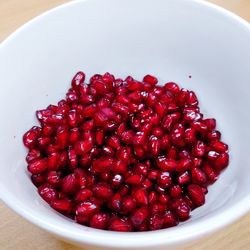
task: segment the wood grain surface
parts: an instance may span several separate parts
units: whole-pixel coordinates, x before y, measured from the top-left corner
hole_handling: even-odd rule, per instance
[[[80,250],[80,248],[72,246],[56,239],[49,234],[26,221],[18,216],[0,201],[0,250]],[[20,26],[32,18],[45,11],[63,3],[68,2],[67,0],[0,0],[0,42]],[[211,236],[196,243],[195,245],[184,248],[181,250],[225,250],[250,250],[250,213],[232,225]],[[250,0],[211,0],[210,2],[217,4],[239,15],[249,21],[250,21]]]

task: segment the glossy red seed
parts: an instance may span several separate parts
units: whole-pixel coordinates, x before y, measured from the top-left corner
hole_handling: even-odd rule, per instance
[[[91,197],[92,197],[93,193],[90,189],[80,189],[76,194],[74,200],[79,203],[87,200]]]
[[[90,220],[90,226],[94,228],[101,229],[106,229],[108,225],[109,219],[109,215],[106,213],[98,213],[94,214],[92,218]]]
[[[222,153],[227,152],[228,148],[228,147],[229,146],[224,143],[220,141],[215,141],[211,142],[209,146],[214,150],[217,152]]]
[[[126,219],[118,218],[114,218],[116,219],[111,220],[109,227],[109,230],[113,231],[126,232],[132,231],[132,226],[130,221]]]
[[[163,217],[164,221],[163,222],[163,227],[166,228],[174,226],[178,224],[178,220],[177,222],[176,219],[173,214],[169,211],[166,211],[165,215]]]
[[[197,206],[200,206],[204,204],[205,202],[205,196],[201,187],[195,184],[190,184],[188,187],[188,194],[193,203]]]
[[[151,75],[146,75],[145,77],[144,75],[143,82],[148,83],[152,85],[156,85],[158,83],[158,79],[155,77]]]
[[[36,127],[32,127],[29,131],[24,134],[23,138],[23,142],[26,147],[30,149],[34,148],[37,142],[37,140],[40,134],[40,128]]]
[[[180,90],[180,88],[176,83],[172,82],[169,82],[164,85],[164,89],[169,91],[174,94],[178,94]]]
[[[200,169],[196,168],[193,168],[191,171],[192,181],[193,183],[201,185],[205,184],[207,180],[205,173]]]
[[[85,78],[85,74],[83,72],[79,71],[73,78],[71,84],[74,89],[78,88],[80,85],[84,83]]]
[[[221,153],[215,161],[214,164],[215,169],[218,171],[220,171],[227,167],[229,163],[229,155],[226,153],[222,153],[222,155]]]
[[[30,163],[29,163],[28,167],[28,171],[32,174],[38,174],[42,173],[46,170],[48,166],[47,164],[47,160],[45,159],[37,159],[35,160]]]
[[[79,188],[79,184],[77,178],[75,174],[70,174],[66,176],[62,179],[62,190],[64,193],[71,194],[75,193]]]
[[[168,188],[170,187],[172,183],[172,179],[169,173],[170,172],[161,172],[158,178],[158,184],[160,187],[166,189],[164,188]]]
[[[132,185],[140,185],[143,179],[142,175],[136,174],[134,175],[132,175],[125,179],[125,183]]]
[[[35,174],[31,176],[31,179],[34,185],[37,187],[41,186],[42,184],[46,182],[46,178],[45,174]]]
[[[31,149],[28,153],[26,157],[26,162],[29,163],[30,163],[35,160],[41,157],[41,153],[40,150],[36,149]]]
[[[56,191],[50,184],[46,183],[45,183],[38,188],[38,192],[43,199],[48,203],[51,203],[52,201],[57,199],[58,195]]]
[[[73,208],[73,204],[71,200],[67,199],[55,199],[57,200],[53,200],[50,204],[52,208],[53,208],[59,212],[65,214],[70,214]]]
[[[94,214],[99,211],[99,207],[95,204],[89,201],[85,201],[81,203],[76,207],[76,215],[81,216],[90,216]]]
[[[176,170],[177,164],[177,162],[175,160],[169,159],[165,157],[161,156],[162,157],[158,157],[157,160],[157,165],[161,170],[166,171],[172,171]]]
[[[129,196],[125,197],[122,201],[122,212],[126,214],[127,213],[134,211],[136,207],[136,201],[133,197]]]
[[[99,183],[93,186],[93,192],[96,198],[97,197],[99,199],[103,200],[107,200],[107,201],[112,197],[113,193],[112,189],[111,189],[110,185],[109,185],[106,183]]]
[[[137,189],[133,195],[133,196],[138,204],[141,205],[147,205],[148,203],[148,194],[146,190],[141,188],[142,189]]]
[[[136,227],[140,226],[147,218],[149,214],[148,208],[146,207],[142,207],[135,210],[135,211],[131,216],[130,218],[132,222],[132,224]]]
[[[149,229],[152,230],[157,230],[162,228],[164,223],[164,218],[161,216],[157,214],[154,215],[149,218]]]

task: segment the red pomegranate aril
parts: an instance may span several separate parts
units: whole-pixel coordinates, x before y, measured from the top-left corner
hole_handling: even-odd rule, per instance
[[[147,218],[149,216],[149,212],[147,207],[141,207],[134,211],[134,213],[132,214],[130,218],[132,222],[132,224],[136,227],[140,226]]]
[[[55,200],[57,199],[58,195],[56,191],[50,184],[46,183],[45,183],[38,188],[38,192],[43,199],[48,203],[50,203]]]
[[[218,131],[214,130],[210,132],[207,134],[207,139],[210,141],[216,141],[221,139],[221,133]]]
[[[204,164],[203,169],[204,173],[205,173],[209,183],[211,184],[215,182],[218,178],[218,174],[214,171],[212,167],[211,168],[208,164]]]
[[[90,220],[90,226],[94,228],[101,229],[106,229],[108,225],[109,219],[109,215],[106,213],[100,213],[102,212],[94,214],[92,218]]]
[[[206,147],[205,143],[201,141],[197,141],[193,148],[192,154],[194,155],[192,156],[199,157],[203,157],[205,155],[206,151]]]
[[[31,179],[34,185],[37,187],[41,186],[42,184],[46,182],[46,178],[45,174],[35,174],[31,176]]]
[[[159,186],[164,189],[167,188],[169,188],[172,184],[172,179],[169,173],[170,172],[163,172],[159,175],[158,180],[157,182]]]
[[[51,207],[58,211],[59,212],[65,214],[70,214],[72,212],[73,206],[73,202],[71,200],[67,199],[57,199],[55,200],[54,200],[50,203]]]
[[[177,164],[178,163],[174,160],[166,158],[166,157],[161,156],[157,158],[157,165],[161,170],[166,171],[172,171],[176,170]]]
[[[121,210],[122,202],[122,198],[120,193],[115,193],[117,194],[114,194],[110,200],[109,204],[109,208],[110,208],[115,211],[117,212]]]
[[[162,193],[160,195],[159,193],[158,201],[162,204],[167,205],[168,204],[170,200],[170,196],[166,194]]]
[[[99,207],[95,204],[89,201],[85,201],[76,206],[76,212],[75,212],[77,216],[90,216],[94,214],[99,211]]]
[[[35,160],[41,157],[41,153],[40,150],[36,149],[31,149],[28,153],[26,157],[26,162],[29,163],[30,163]]]
[[[149,218],[149,229],[152,230],[157,230],[162,228],[164,223],[164,218],[161,216],[157,214],[154,215]]]
[[[132,227],[131,223],[128,219],[116,218],[112,220],[111,221],[109,226],[109,230],[114,231],[124,232],[128,232],[132,231]]]
[[[78,203],[88,200],[91,196],[92,198],[93,192],[89,189],[80,189],[76,194],[74,200]]]
[[[215,150],[217,152],[222,153],[227,152],[228,148],[228,147],[229,146],[224,143],[220,141],[214,141],[210,143],[209,146]]]
[[[28,167],[28,171],[32,174],[40,174],[44,172],[47,168],[48,167],[47,162],[47,160],[45,159],[37,159],[35,160],[30,163],[29,163]]]
[[[215,161],[218,157],[219,155],[220,154],[215,151],[209,151],[207,154],[207,159],[210,161]]]
[[[205,196],[202,189],[199,185],[194,184],[190,184],[188,187],[188,194],[190,198],[195,205],[196,206],[200,206],[204,204],[205,202]]]
[[[141,189],[137,189],[133,195],[133,196],[138,204],[141,205],[147,205],[148,203],[148,194],[146,190],[142,188]]]
[[[190,208],[187,204],[183,203],[181,203],[180,206],[179,205],[175,211],[178,217],[181,221],[183,221],[187,220],[190,216],[191,209]]]
[[[93,186],[93,192],[96,197],[102,200],[108,200],[112,197],[113,193],[112,189],[111,189],[110,185],[109,185],[106,183],[99,183]]]
[[[48,156],[47,161],[48,169],[51,170],[58,170],[59,166],[58,162],[59,163],[60,154],[58,152],[54,152],[52,153]]]
[[[176,171],[179,172],[183,172],[190,169],[192,166],[192,160],[188,159],[190,158],[185,158],[180,160],[179,160],[176,167]]]
[[[185,172],[179,175],[178,178],[178,184],[182,186],[187,184],[190,183],[191,180],[189,172],[185,171]]]
[[[67,194],[73,194],[78,190],[80,186],[79,187],[79,183],[75,174],[70,174],[66,176],[62,179],[62,184],[61,182],[62,187],[62,191]]]
[[[193,106],[194,106],[198,105],[198,101],[197,97],[193,91],[190,91],[188,94],[187,100],[187,104]]]
[[[144,75],[143,82],[148,83],[154,86],[155,85],[158,83],[158,79],[155,77],[151,75],[146,75],[145,77]]]
[[[28,131],[24,134],[23,138],[23,142],[26,147],[30,149],[34,148],[36,146],[37,140],[40,134],[40,128],[39,128],[35,126],[33,127]]]
[[[200,169],[196,168],[193,168],[191,171],[192,181],[193,183],[201,185],[205,184],[207,180],[206,177],[205,173]]]
[[[47,173],[47,176],[46,181],[54,187],[60,186],[59,185],[61,180],[60,178],[61,176],[59,175],[61,174],[55,171],[51,171]]]
[[[79,71],[73,78],[71,84],[74,89],[78,88],[80,85],[84,83],[85,78],[85,74],[83,72]]]
[[[157,198],[157,195],[155,191],[151,191],[148,196],[148,201],[149,205],[150,205],[156,202]]]
[[[163,217],[163,227],[166,228],[174,226],[178,224],[178,220],[177,222],[176,219],[173,214],[169,211],[166,211],[165,215]]]
[[[229,155],[226,153],[221,153],[215,161],[214,164],[214,168],[218,171],[220,171],[227,167],[229,163]]]
[[[125,182],[128,184],[138,186],[136,185],[140,185],[143,179],[142,175],[134,174],[136,175],[132,175],[125,179]]]
[[[82,155],[87,153],[90,152],[93,147],[93,145],[92,141],[86,140],[84,141],[77,141],[74,146],[75,153],[78,155]]]
[[[179,93],[180,89],[180,88],[176,83],[172,82],[169,82],[164,85],[164,89],[171,92],[171,93],[175,94],[175,95]]]
[[[182,189],[179,185],[175,185],[171,187],[169,191],[172,198],[179,198],[182,194]]]
[[[136,206],[136,202],[135,199],[129,196],[125,197],[122,201],[122,212],[126,214],[131,212],[135,210]]]
[[[216,128],[216,120],[212,118],[206,118],[201,112],[198,99],[194,91],[181,88],[174,82],[168,82],[163,86],[157,85],[158,80],[155,76],[147,75],[140,82],[129,75],[125,80],[115,77],[109,73],[93,75],[85,85],[85,73],[79,71],[71,81],[71,87],[66,94],[66,98],[35,113],[40,124],[33,127],[23,135],[23,143],[29,149],[26,158],[32,181],[37,188],[40,195],[52,208],[68,217],[73,218],[78,223],[98,229],[118,231],[122,232],[155,230],[175,226],[181,221],[187,220],[190,216],[190,211],[205,204],[205,195],[208,191],[208,186],[216,181],[220,173],[229,163],[228,145],[221,141],[221,134]]]
[[[214,130],[216,127],[216,120],[212,118],[210,119],[206,119],[204,120],[207,126],[208,130]]]

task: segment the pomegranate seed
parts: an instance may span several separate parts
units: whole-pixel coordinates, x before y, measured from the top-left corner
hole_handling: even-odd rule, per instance
[[[139,189],[137,190],[136,190],[133,196],[139,205],[147,205],[148,203],[148,195],[146,190],[144,189]]]
[[[172,178],[170,176],[169,172],[163,172],[159,175],[158,182],[158,183],[160,187],[165,189],[166,188],[170,187],[172,183]]]
[[[141,207],[134,211],[134,212],[131,216],[131,218],[130,216],[132,222],[135,227],[137,227],[141,225],[147,218],[149,214],[148,209],[145,207]]]
[[[46,178],[44,174],[35,174],[31,176],[31,179],[34,185],[37,187],[41,186],[42,184],[46,182]]]
[[[65,199],[58,199],[54,200],[50,203],[51,207],[58,211],[59,212],[65,214],[70,214],[73,208],[73,204],[71,200]]]
[[[70,174],[66,176],[62,179],[62,189],[64,193],[71,194],[75,193],[79,188],[79,184],[77,179],[75,175],[76,174]]]
[[[84,83],[85,78],[85,74],[83,72],[79,71],[73,78],[71,84],[74,89],[78,88],[80,85]]]
[[[173,82],[168,82],[170,83],[166,83],[164,86],[164,89],[169,91],[174,94],[178,94],[180,90],[179,86],[175,83]]]
[[[126,232],[132,231],[132,226],[130,222],[128,221],[130,220],[120,218],[116,218],[112,220],[111,221],[109,226],[109,230],[113,231]]]
[[[157,214],[153,215],[153,216],[149,218],[149,226],[150,230],[157,230],[162,228],[164,223],[164,218],[161,216]]]
[[[128,213],[134,211],[136,207],[136,202],[134,198],[127,196],[129,197],[125,197],[122,202],[122,209],[123,213]]]
[[[38,188],[38,192],[43,199],[48,203],[50,203],[55,200],[57,199],[58,195],[54,188],[49,184],[47,183],[45,183]]]
[[[94,214],[99,211],[99,207],[95,204],[89,201],[85,201],[81,203],[76,207],[76,215],[81,216],[90,216]]]
[[[108,200],[112,197],[113,193],[112,189],[111,188],[108,184],[104,183],[99,183],[95,185],[94,184],[93,191],[94,195],[98,198],[102,200]]]
[[[37,159],[33,161],[28,165],[28,171],[33,174],[38,174],[42,173],[46,170],[48,166],[47,165],[47,160],[45,159]]]
[[[207,180],[206,177],[205,173],[200,169],[196,168],[194,168],[191,170],[191,174],[193,183],[201,185],[206,183]]]
[[[35,160],[41,157],[41,152],[39,150],[35,149],[31,149],[28,153],[26,157],[26,162],[29,163],[30,163]]]
[[[197,206],[200,206],[204,204],[205,202],[205,196],[201,187],[195,184],[190,184],[188,187],[188,194],[193,203]]]
[[[29,131],[24,134],[23,138],[23,142],[26,147],[30,149],[34,148],[36,146],[37,140],[40,134],[40,128],[36,127],[32,127]]]
[[[92,218],[90,220],[90,226],[94,228],[100,229],[104,229],[107,228],[109,220],[109,215],[106,213],[98,213],[94,214]]]
[[[165,228],[174,226],[178,224],[178,223],[175,218],[173,214],[169,211],[166,211],[165,215],[163,217],[164,221],[163,222],[163,227]]]
[[[75,197],[75,201],[79,203],[85,201],[91,197],[92,197],[93,193],[90,189],[81,189],[76,193]]]
[[[158,79],[155,77],[151,75],[147,75],[143,78],[143,82],[148,83],[152,85],[156,85],[158,83]]]

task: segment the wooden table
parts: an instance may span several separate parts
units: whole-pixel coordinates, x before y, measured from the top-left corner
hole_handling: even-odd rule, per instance
[[[0,202],[0,250],[79,250],[79,248],[72,246],[56,239],[47,233],[31,224],[18,216],[12,211]],[[63,3],[67,2],[67,0],[0,0],[0,42],[22,24],[46,10]],[[216,250],[250,250],[250,213],[232,225],[206,239],[204,239],[191,247],[183,248],[183,250],[207,250],[211,249]],[[250,0],[209,0],[212,2],[222,6],[250,21]]]

